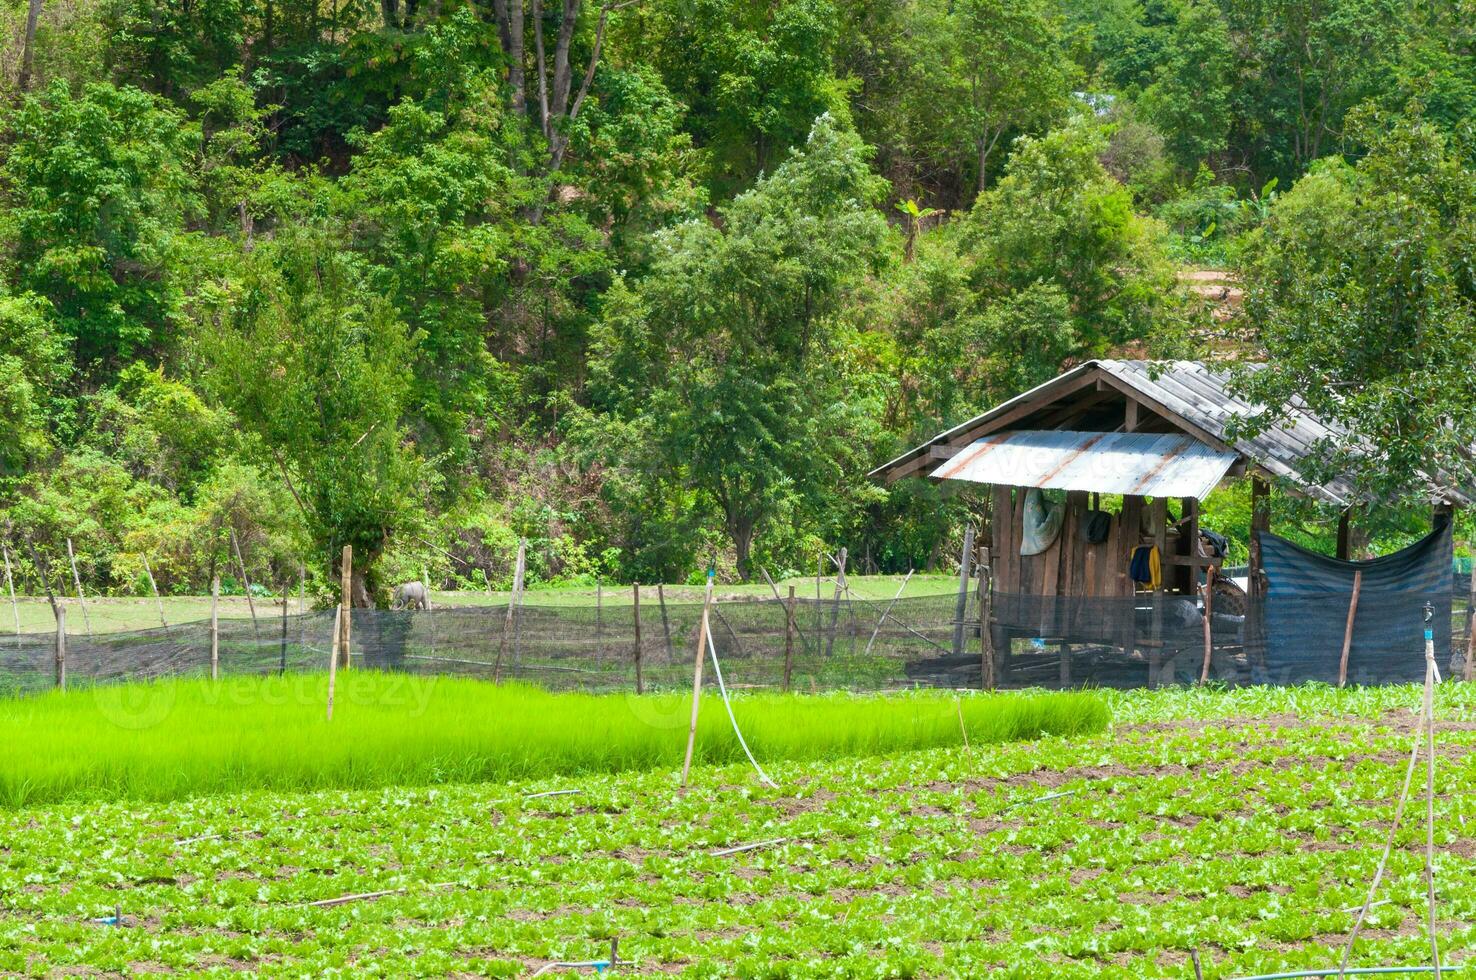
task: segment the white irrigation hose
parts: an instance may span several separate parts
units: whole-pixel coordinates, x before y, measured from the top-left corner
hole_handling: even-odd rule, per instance
[[[1422,742],[1427,740],[1428,756],[1426,783],[1426,850],[1425,873],[1428,893],[1427,902],[1428,925],[1433,965],[1430,970],[1438,979],[1442,974],[1435,920],[1435,896],[1433,876],[1433,814],[1435,757],[1433,703],[1433,686],[1441,681],[1433,650],[1433,634],[1427,623],[1425,634],[1426,671],[1422,702],[1415,735],[1400,795],[1379,864],[1352,931],[1345,945],[1336,975],[1340,978],[1356,973],[1347,966],[1354,944],[1361,931],[1368,913],[1374,904],[1373,899],[1382,881],[1408,798]]]
[[[746,743],[733,712],[712,638],[709,624],[706,634],[707,647],[711,655],[714,671],[727,712],[735,734],[749,761],[764,783],[770,787],[777,789],[777,784],[764,772]]]

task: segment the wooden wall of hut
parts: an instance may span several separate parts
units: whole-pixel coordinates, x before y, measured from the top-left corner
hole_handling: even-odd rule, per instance
[[[1098,545],[1087,542],[1084,532],[1084,519],[1090,508],[1090,494],[1081,490],[1067,492],[1062,529],[1053,544],[1041,554],[1028,556],[1018,554],[1023,533],[1025,489],[996,485],[993,489],[992,510],[994,521],[991,560],[995,591],[1019,595],[1087,597],[1131,597],[1135,587],[1127,571],[1132,549],[1145,540],[1142,533],[1145,502],[1143,497],[1124,496],[1120,512],[1111,514],[1107,539]]]

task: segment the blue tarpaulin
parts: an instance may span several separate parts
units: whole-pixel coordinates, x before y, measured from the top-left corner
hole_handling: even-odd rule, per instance
[[[1427,602],[1435,607],[1435,623],[1445,627],[1434,629],[1437,663],[1444,665],[1449,659],[1451,608],[1454,585],[1451,527],[1448,521],[1427,536],[1390,555],[1364,561],[1346,561],[1318,554],[1270,533],[1260,533],[1262,560],[1268,590],[1263,607],[1265,656],[1257,671],[1262,682],[1283,683],[1309,679],[1336,683],[1355,574],[1362,573],[1349,657],[1348,682],[1357,683],[1417,682],[1424,677],[1423,608]]]

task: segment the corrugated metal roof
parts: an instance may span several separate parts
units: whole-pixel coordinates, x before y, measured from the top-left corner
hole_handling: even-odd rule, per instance
[[[1292,402],[1285,419],[1253,437],[1228,438],[1230,421],[1259,414],[1264,408],[1231,392],[1229,372],[1191,361],[1101,360],[1086,362],[939,435],[873,471],[872,476],[882,476],[899,467],[910,472],[934,447],[957,446],[976,430],[985,433],[1014,424],[1029,426],[1034,403],[1043,408],[1093,385],[1114,384],[1131,391],[1133,396],[1213,449],[1234,452],[1269,475],[1286,480],[1311,496],[1342,507],[1354,502],[1357,494],[1349,481],[1339,476],[1326,480],[1313,479],[1308,472],[1323,440],[1344,435],[1343,430],[1316,417],[1299,402]],[[1442,483],[1431,489],[1450,501],[1469,506],[1476,502],[1476,488]]]
[[[981,438],[933,471],[931,477],[982,483],[1151,496],[1206,497],[1239,457],[1234,451],[1217,450],[1187,434],[1119,433],[1026,430],[1000,433]]]

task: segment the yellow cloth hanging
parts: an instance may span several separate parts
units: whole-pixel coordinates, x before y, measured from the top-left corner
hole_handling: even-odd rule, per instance
[[[1129,574],[1134,582],[1145,585],[1155,591],[1162,587],[1162,570],[1160,553],[1156,546],[1144,545],[1134,549],[1130,557]]]

